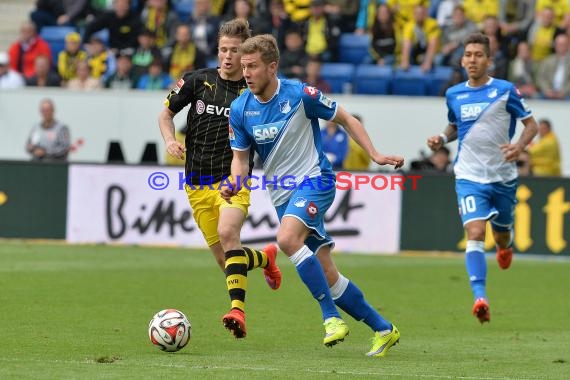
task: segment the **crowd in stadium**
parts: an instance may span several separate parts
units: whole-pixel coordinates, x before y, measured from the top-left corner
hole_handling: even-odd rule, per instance
[[[20,29],[20,37],[4,52],[0,52],[0,88],[31,86],[59,86],[75,89],[120,88],[148,90],[167,89],[186,71],[215,65],[217,32],[219,23],[235,17],[248,18],[253,34],[270,33],[277,38],[281,51],[280,71],[283,76],[301,79],[326,91],[340,92],[320,77],[321,64],[342,62],[341,36],[368,36],[367,54],[355,65],[389,66],[400,71],[417,69],[429,76],[436,67],[451,67],[449,81],[437,95],[442,95],[447,86],[465,79],[459,63],[462,52],[462,39],[477,29],[491,38],[494,59],[493,76],[512,81],[525,96],[552,99],[568,99],[570,95],[570,59],[569,48],[570,2],[566,0],[365,0],[87,0],[76,1],[55,0],[38,0]],[[354,92],[349,87],[343,92]]]

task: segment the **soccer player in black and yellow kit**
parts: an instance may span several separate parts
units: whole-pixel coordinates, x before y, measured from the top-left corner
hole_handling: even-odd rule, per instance
[[[261,251],[241,246],[240,232],[250,204],[250,190],[243,187],[230,205],[220,197],[219,187],[228,181],[233,154],[229,144],[228,121],[230,103],[247,88],[241,69],[239,47],[250,35],[248,21],[236,19],[221,25],[218,36],[218,51],[219,67],[203,69],[184,74],[165,101],[165,106],[159,117],[159,125],[169,155],[185,159],[186,191],[195,219],[219,265],[224,270],[231,303],[231,310],[222,319],[225,327],[233,333],[236,338],[246,337],[245,314],[245,297],[247,286],[247,271],[259,267],[263,268],[266,281],[272,289],[279,289],[282,275],[276,263],[277,245],[271,244]],[[188,128],[184,145],[175,139],[174,115],[191,103],[187,118]],[[250,173],[254,163],[250,157]]]

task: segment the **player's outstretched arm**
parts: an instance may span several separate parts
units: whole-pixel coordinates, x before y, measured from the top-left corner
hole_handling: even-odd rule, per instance
[[[396,169],[402,167],[404,164],[404,157],[393,155],[384,155],[378,152],[373,145],[367,132],[359,120],[346,111],[343,107],[339,105],[337,111],[336,115],[333,121],[342,125],[347,132],[355,141],[359,145],[366,151],[373,161],[380,165],[393,165]]]
[[[233,150],[233,156],[231,166],[231,173],[232,177],[227,186],[223,186],[220,190],[220,196],[224,199],[229,203],[231,203],[231,197],[237,194],[241,188],[244,184],[244,179],[248,176],[249,170],[249,150],[243,151]]]
[[[518,159],[520,154],[528,145],[532,141],[536,135],[538,130],[538,126],[535,119],[531,116],[521,121],[525,126],[525,127],[519,139],[516,143],[509,144],[505,144],[501,145],[501,149],[505,159],[508,162],[512,162]]]
[[[171,110],[165,107],[161,112],[158,119],[159,127],[163,138],[165,142],[167,152],[172,156],[176,157],[180,159],[184,159],[184,154],[186,150],[185,146],[176,140],[175,135],[175,127],[173,119],[175,115]]]

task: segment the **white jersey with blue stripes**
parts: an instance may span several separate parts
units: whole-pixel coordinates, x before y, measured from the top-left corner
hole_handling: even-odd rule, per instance
[[[254,149],[260,156],[268,183],[267,187],[274,205],[278,206],[286,202],[291,195],[291,190],[282,187],[280,181],[276,187],[270,183],[275,179],[280,180],[287,176],[288,183],[300,184],[304,179],[325,175],[333,175],[332,167],[322,150],[320,129],[318,119],[331,120],[335,117],[337,109],[336,102],[328,98],[317,89],[297,81],[280,79],[274,96],[268,102],[262,102],[248,90],[232,102],[230,110],[230,144],[232,149],[237,150]]]
[[[500,149],[500,145],[510,143],[515,131],[517,120],[523,120],[533,115],[513,83],[495,78],[490,78],[486,84],[478,87],[470,87],[466,81],[447,89],[446,96],[449,123],[457,127],[459,145],[454,165],[454,171],[457,179],[465,179],[480,183],[506,182],[514,179],[518,176],[515,162],[506,162]]]

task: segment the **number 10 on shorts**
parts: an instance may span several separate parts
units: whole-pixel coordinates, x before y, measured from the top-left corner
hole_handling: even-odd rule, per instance
[[[471,195],[460,199],[460,203],[461,213],[462,215],[466,215],[467,213],[471,213],[476,211],[476,204],[475,197]]]

